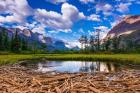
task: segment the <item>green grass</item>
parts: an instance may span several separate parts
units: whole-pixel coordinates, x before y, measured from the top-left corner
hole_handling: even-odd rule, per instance
[[[129,62],[140,63],[140,54],[34,54],[36,55],[32,54],[24,55],[26,54],[12,54],[10,55],[0,55],[0,64],[12,64],[18,62],[22,60],[28,60],[35,59],[46,58],[48,60],[72,60],[87,61],[108,61],[119,62],[117,61],[122,62],[127,62],[125,61]]]
[[[126,62],[124,61],[132,62],[136,62],[140,63],[140,54],[57,54],[53,55],[49,55],[45,57],[49,60],[74,60],[89,61],[117,61]]]
[[[21,54],[12,54],[10,55],[0,55],[0,65],[7,64],[11,64],[16,63],[23,60],[28,60],[41,58],[46,56],[42,54],[37,55],[29,54],[28,55],[26,54],[27,55]]]

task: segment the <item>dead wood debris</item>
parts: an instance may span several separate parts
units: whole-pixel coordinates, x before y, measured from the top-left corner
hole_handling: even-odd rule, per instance
[[[133,70],[131,71],[126,71],[115,73],[95,73],[94,75],[85,73],[78,73],[72,74],[64,73],[53,75],[52,76],[47,74],[39,73],[37,73],[23,67],[19,66],[15,65],[17,66],[1,66],[0,69],[0,93],[140,93],[140,71]]]

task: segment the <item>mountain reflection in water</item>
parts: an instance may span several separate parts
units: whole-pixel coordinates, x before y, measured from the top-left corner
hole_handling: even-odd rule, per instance
[[[112,62],[90,62],[74,61],[62,61],[60,62],[56,61],[52,61],[50,62],[41,62],[37,63],[37,67],[36,70],[40,72],[45,72],[43,73],[48,72],[53,72],[51,71],[61,72],[72,72],[70,73],[79,72],[112,72],[116,71],[114,72],[121,70],[120,67],[120,65]]]

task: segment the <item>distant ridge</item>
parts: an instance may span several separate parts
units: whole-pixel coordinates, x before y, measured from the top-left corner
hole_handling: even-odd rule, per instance
[[[134,15],[132,16],[127,16],[119,23],[110,30],[105,39],[106,41],[108,38],[112,38],[117,37],[121,38],[121,42],[123,42],[123,44],[125,40],[126,42],[124,43],[128,43],[127,41],[131,42],[130,41],[134,43],[132,44],[139,45],[140,45],[140,15]]]
[[[107,35],[107,37],[112,37],[110,38],[117,36],[123,35],[127,35],[139,30],[140,32],[140,15],[135,15],[131,16],[128,16],[124,17],[124,19],[118,24],[111,29]]]

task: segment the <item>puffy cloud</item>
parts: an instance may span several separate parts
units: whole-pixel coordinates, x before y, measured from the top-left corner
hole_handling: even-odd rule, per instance
[[[117,11],[121,12],[122,13],[128,12],[129,10],[129,5],[130,7],[131,3],[120,3],[117,7]]]
[[[81,48],[81,45],[79,41],[77,40],[73,41],[66,41],[65,45],[67,46],[65,47],[72,48],[77,47]]]
[[[64,19],[62,15],[56,12],[51,11],[47,11],[44,9],[37,9],[35,16],[35,19],[41,23],[42,23],[49,27],[49,28],[57,30],[58,29],[69,29],[72,25],[72,21],[67,19]]]
[[[45,0],[48,2],[55,4],[59,3],[63,3],[69,0]]]
[[[72,32],[72,30],[70,29],[59,29],[55,30],[51,30],[47,32],[51,33],[55,33],[53,34],[60,32],[66,32],[64,33]]]
[[[39,24],[35,21],[31,22],[33,23],[25,23],[25,26],[29,28],[29,29],[33,29],[34,27],[38,25]]]
[[[14,28],[18,28],[22,30],[25,29],[29,29],[34,33],[38,33],[42,35],[46,35],[46,28],[45,30],[46,26],[42,24],[40,24],[34,21],[33,23],[27,23],[24,25],[19,25],[21,24],[11,26]]]
[[[61,8],[61,13],[56,12],[52,11],[48,11],[44,9],[37,9],[35,13],[35,19],[41,23],[52,29],[56,30],[60,30],[65,31],[63,30],[67,31],[72,27],[73,23],[81,19],[84,19],[85,17],[83,13],[79,12],[79,10],[74,6],[67,3],[64,3]]]
[[[81,0],[79,1],[85,4],[90,3],[94,3],[96,1],[94,0]]]
[[[108,11],[112,9],[112,6],[109,4],[105,4],[103,7],[105,11]]]
[[[74,21],[85,18],[84,14],[82,12],[78,12],[80,11],[74,6],[70,4],[66,3],[65,2],[62,6],[61,10],[62,14],[62,16],[64,19],[68,19],[72,21]]]
[[[0,22],[18,22],[19,23],[26,19],[26,17],[30,15],[31,14],[31,10],[30,12],[31,9],[30,6],[29,6],[27,1],[25,0],[1,0],[0,6]],[[6,15],[5,16],[1,15],[2,14]]]
[[[51,31],[47,31],[51,34],[57,34],[58,32],[59,31],[52,30]]]
[[[108,4],[98,4],[95,6],[97,14],[99,12],[103,12],[103,14],[107,16],[112,14],[113,9],[112,5]]]
[[[5,16],[7,17],[3,16],[0,16],[0,22],[3,22],[1,23],[6,22],[22,22],[20,21],[24,18],[18,15],[12,15],[10,16]]]
[[[98,21],[96,22],[101,21],[100,18],[100,16],[95,14],[93,14],[89,16],[88,15],[87,19],[93,21]]]
[[[32,30],[33,33],[39,33],[43,35],[46,35],[46,29],[45,31],[46,26],[41,24],[39,24],[35,26]]]
[[[94,27],[95,30],[100,29],[98,30],[104,31],[108,31],[109,30],[108,27],[104,26],[100,26],[98,27]]]

